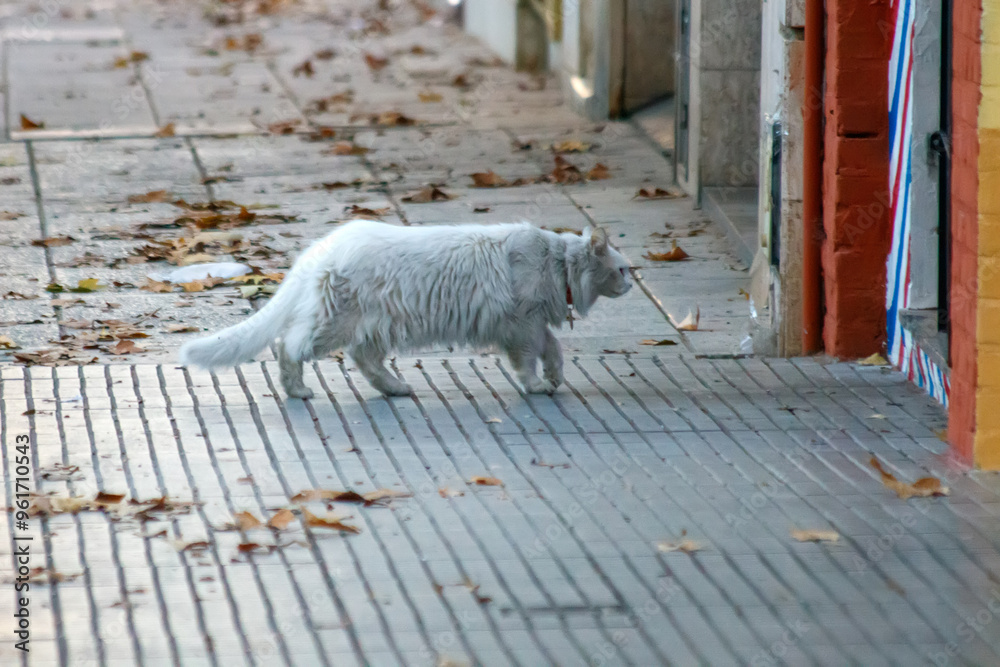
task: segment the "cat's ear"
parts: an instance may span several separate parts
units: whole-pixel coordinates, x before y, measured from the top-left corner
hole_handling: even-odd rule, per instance
[[[592,251],[597,255],[602,255],[606,254],[608,247],[608,236],[605,230],[599,227],[587,228],[591,232],[589,236],[589,244]]]

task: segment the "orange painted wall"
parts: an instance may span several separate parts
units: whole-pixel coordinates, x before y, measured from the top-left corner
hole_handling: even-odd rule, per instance
[[[891,244],[888,161],[884,158],[889,152],[887,67],[891,46],[881,31],[889,19],[890,0],[827,0],[827,34],[823,198],[823,227],[826,236],[821,253],[824,278],[824,343],[827,354],[840,357],[861,357],[882,351],[886,337],[886,260]]]

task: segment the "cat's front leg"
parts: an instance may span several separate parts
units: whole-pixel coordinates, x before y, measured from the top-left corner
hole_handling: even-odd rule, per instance
[[[550,381],[539,378],[536,373],[536,368],[540,350],[545,344],[543,337],[539,335],[533,339],[511,346],[506,351],[519,380],[527,393],[545,393],[552,394],[555,390],[555,386]]]
[[[545,332],[544,347],[542,353],[543,375],[544,379],[551,385],[553,393],[564,381],[563,372],[563,357],[560,343],[551,330],[546,327]]]

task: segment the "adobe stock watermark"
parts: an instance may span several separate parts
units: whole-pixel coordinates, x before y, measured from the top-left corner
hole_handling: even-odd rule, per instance
[[[967,616],[955,628],[956,635],[966,644],[974,639],[978,635],[982,636],[984,631],[1000,617],[1000,589],[994,587],[990,592],[990,597],[986,604],[973,615]],[[956,641],[951,641],[941,650],[930,653],[927,657],[938,667],[945,667],[961,654],[961,645]]]

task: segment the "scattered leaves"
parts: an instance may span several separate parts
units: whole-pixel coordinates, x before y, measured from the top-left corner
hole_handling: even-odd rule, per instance
[[[137,346],[132,340],[126,339],[121,339],[114,347],[108,350],[111,354],[118,355],[126,355],[128,354],[145,352],[146,350]]]
[[[687,316],[679,323],[674,326],[680,331],[697,331],[700,323],[700,307],[696,307],[694,312],[689,312]]]
[[[158,129],[153,135],[156,138],[167,138],[175,136],[175,123],[169,122]]]
[[[934,477],[925,477],[917,480],[911,484],[900,481],[885,469],[877,458],[872,457],[869,464],[880,473],[883,484],[890,489],[896,492],[899,497],[904,500],[914,497],[924,497],[949,495],[950,491],[948,487],[942,485],[941,481]]]
[[[267,525],[269,527],[278,530],[284,530],[294,519],[294,515],[288,508],[282,508],[268,520]]]
[[[20,126],[23,131],[30,131],[39,129],[43,129],[45,126],[44,122],[37,122],[33,121],[27,117],[23,114],[20,114]]]
[[[141,195],[130,195],[127,200],[129,204],[138,203],[160,203],[170,201],[170,193],[165,190],[154,190]]]
[[[672,199],[681,197],[683,195],[672,193],[667,190],[657,187],[655,188],[644,188],[637,191],[633,198],[640,198],[653,200],[658,199]]]
[[[858,361],[858,365],[867,366],[886,366],[890,364],[885,357],[877,352],[867,357]]]
[[[332,514],[328,514],[322,517],[314,515],[303,507],[302,512],[303,518],[308,526],[315,527],[329,528],[349,533],[358,534],[361,532],[360,528],[343,523],[340,518]]]
[[[840,535],[836,531],[830,530],[796,530],[794,529],[789,532],[793,538],[800,542],[819,542],[823,541],[836,542],[840,539]]]
[[[234,518],[236,521],[236,527],[242,531],[254,529],[263,527],[262,522],[251,513],[246,511],[241,511],[234,514]]]
[[[402,201],[412,203],[425,203],[455,199],[458,196],[450,194],[433,185],[429,185],[419,190],[408,193],[401,198]]]
[[[662,553],[668,553],[678,551],[686,553],[690,553],[704,549],[702,544],[690,539],[685,539],[678,542],[671,542],[663,541],[656,543],[657,550]]]
[[[307,59],[293,68],[292,73],[294,77],[303,76],[310,78],[314,76],[315,72],[311,60]]]
[[[669,339],[662,339],[658,340],[654,339],[645,339],[640,341],[640,345],[657,346],[671,346],[678,345],[676,341]]]
[[[682,261],[690,257],[677,243],[675,240],[671,240],[671,249],[666,252],[654,252],[648,251],[643,257],[652,261],[660,261],[669,262]]]
[[[32,240],[30,245],[41,247],[57,247],[69,245],[77,240],[72,237],[67,235],[65,236],[50,237]]]
[[[481,486],[498,486],[503,487],[504,483],[500,480],[498,478],[485,476],[475,476],[470,479],[470,483]]]

